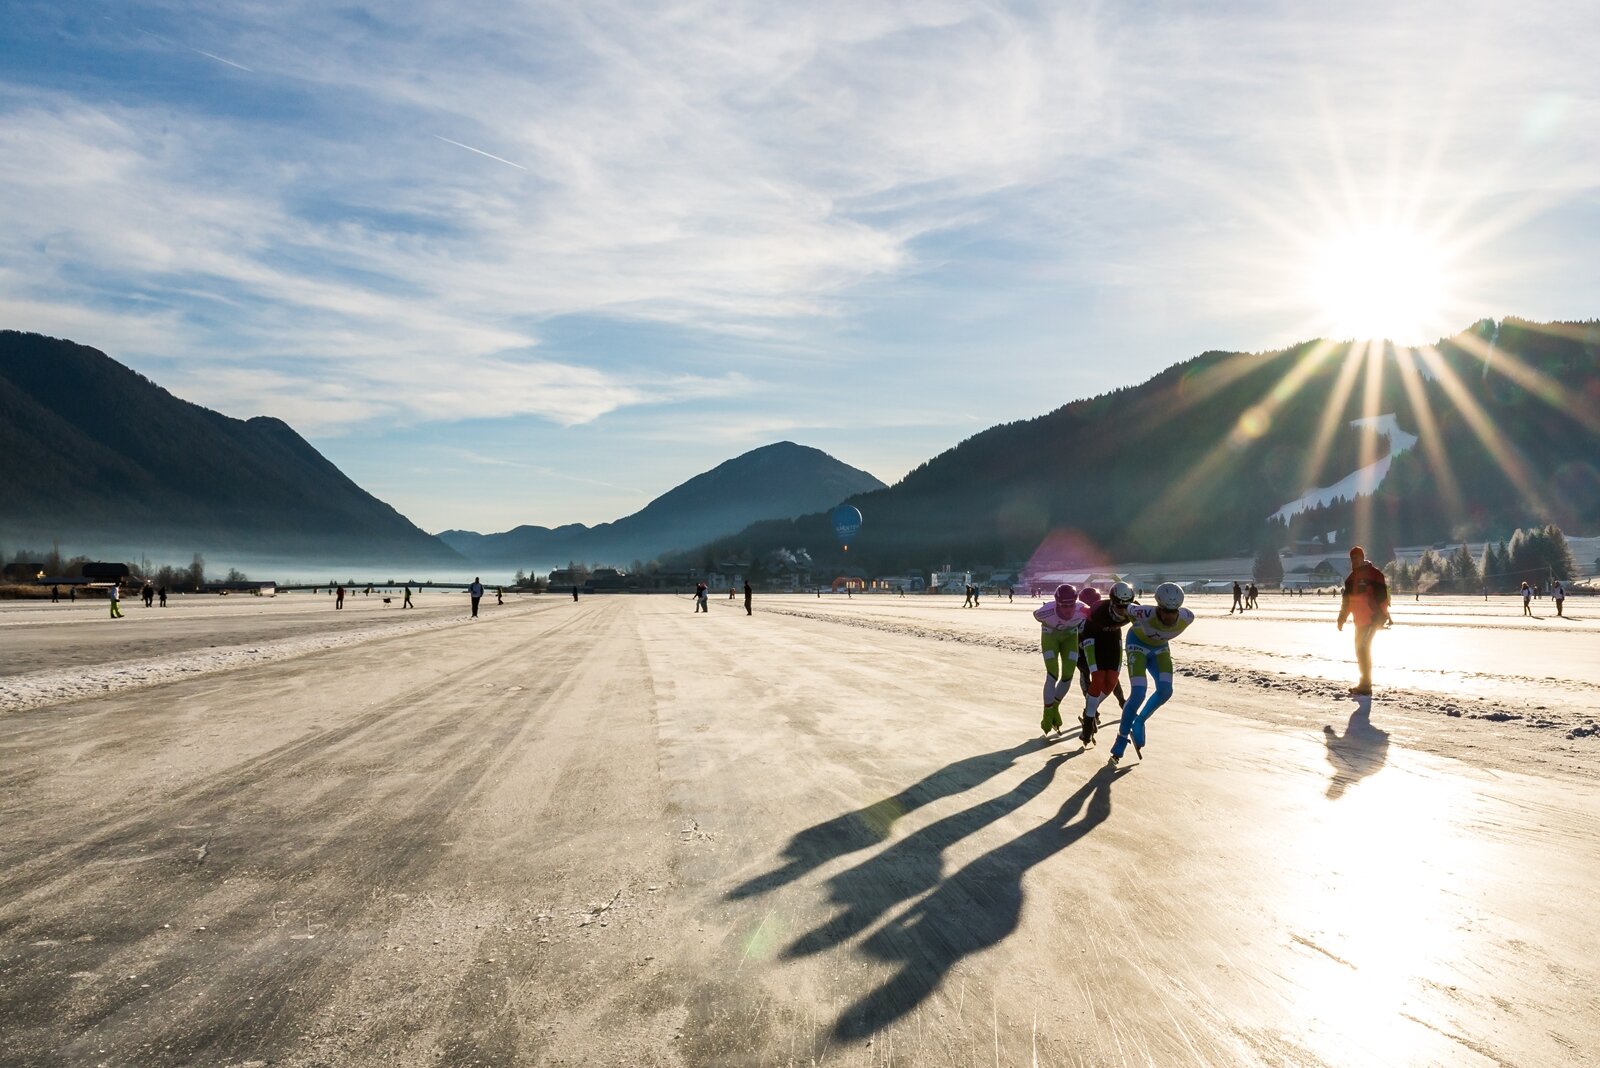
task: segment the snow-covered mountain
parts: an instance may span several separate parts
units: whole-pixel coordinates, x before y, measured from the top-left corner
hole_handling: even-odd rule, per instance
[[[1418,436],[1401,430],[1394,412],[1377,416],[1363,417],[1349,421],[1352,428],[1372,428],[1378,435],[1388,438],[1389,452],[1373,463],[1357,469],[1343,478],[1329,485],[1311,489],[1297,499],[1286,504],[1273,513],[1272,518],[1286,520],[1313,507],[1326,506],[1341,498],[1348,500],[1373,494],[1387,477],[1394,459],[1414,446],[1419,440]]]

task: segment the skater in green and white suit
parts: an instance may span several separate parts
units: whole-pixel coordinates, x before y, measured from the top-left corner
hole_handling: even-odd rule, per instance
[[[1058,731],[1063,727],[1058,705],[1069,691],[1073,673],[1078,659],[1079,635],[1087,613],[1078,601],[1076,588],[1068,583],[1057,587],[1054,600],[1046,603],[1033,613],[1041,626],[1041,648],[1047,674],[1043,687],[1044,710],[1040,725],[1043,732]]]

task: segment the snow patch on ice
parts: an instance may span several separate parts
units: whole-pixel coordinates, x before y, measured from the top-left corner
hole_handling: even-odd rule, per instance
[[[36,672],[0,679],[0,713],[17,712],[46,705],[138,687],[155,685],[200,674],[210,674],[435,627],[458,624],[458,619],[429,619],[342,632],[308,635],[249,645],[205,649],[136,661],[128,664]]]
[[[1390,445],[1388,454],[1371,464],[1359,469],[1329,486],[1312,489],[1296,500],[1285,504],[1271,518],[1286,520],[1308,509],[1329,504],[1340,496],[1348,500],[1363,495],[1370,495],[1379,487],[1388,474],[1393,458],[1407,451],[1417,443],[1419,437],[1400,429],[1394,413],[1361,418],[1350,421],[1352,427],[1369,427],[1375,429],[1377,433],[1388,437]]]

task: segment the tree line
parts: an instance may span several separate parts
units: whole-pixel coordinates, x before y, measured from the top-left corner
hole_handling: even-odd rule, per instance
[[[1523,582],[1545,588],[1553,581],[1570,582],[1576,575],[1576,564],[1561,527],[1549,525],[1517,529],[1509,540],[1487,543],[1476,557],[1465,544],[1445,552],[1425,551],[1414,565],[1397,560],[1390,561],[1384,569],[1394,590],[1406,592],[1472,593],[1504,593],[1517,591]]]

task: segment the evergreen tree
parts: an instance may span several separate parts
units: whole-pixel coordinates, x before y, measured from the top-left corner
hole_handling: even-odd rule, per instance
[[[1464,543],[1450,556],[1448,569],[1450,586],[1457,592],[1473,592],[1480,586],[1479,571],[1469,550]]]
[[[1260,585],[1275,585],[1281,583],[1284,575],[1281,557],[1277,549],[1270,546],[1265,546],[1257,552],[1253,567],[1253,579]]]
[[[1570,581],[1576,576],[1576,565],[1569,545],[1561,528],[1552,524],[1545,528],[1547,543],[1547,561],[1557,580]]]
[[[1505,592],[1513,588],[1510,575],[1511,569],[1511,558],[1506,541],[1502,540],[1498,544],[1495,556],[1492,582],[1495,589],[1501,592]]]
[[[1433,590],[1441,580],[1442,563],[1431,548],[1422,553],[1414,570],[1413,592],[1427,592]]]

